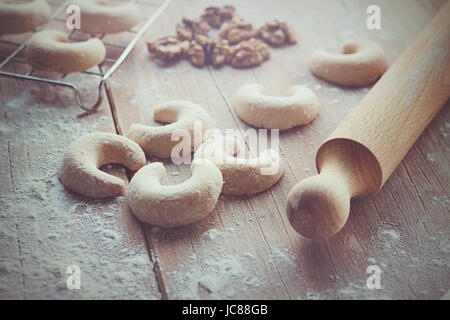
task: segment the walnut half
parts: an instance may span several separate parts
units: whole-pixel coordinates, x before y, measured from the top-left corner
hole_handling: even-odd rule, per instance
[[[176,30],[178,39],[182,41],[187,40],[194,40],[195,36],[200,34],[207,35],[210,29],[209,24],[205,21],[198,19],[193,20],[191,19],[183,18],[182,23],[177,25]]]
[[[258,37],[265,41],[267,43],[272,46],[277,47],[287,44],[293,44],[297,43],[296,36],[294,32],[290,26],[286,23],[282,23],[275,19],[274,21],[268,22],[262,27],[258,31]]]
[[[198,35],[190,42],[190,46],[187,52],[189,60],[190,60],[191,64],[199,68],[202,68],[207,62],[207,57],[206,52],[209,42],[209,40],[207,36],[203,35]]]
[[[235,15],[231,20],[225,22],[221,27],[219,31],[219,36],[224,39],[228,40],[230,44],[235,44],[245,40],[247,40],[255,36],[257,32],[253,28],[252,24],[246,21],[239,16]]]
[[[208,62],[216,68],[218,68],[222,66],[227,63],[227,57],[230,49],[228,40],[224,39],[219,39],[217,38],[212,40],[208,43],[207,50],[206,50],[208,58]]]
[[[167,36],[158,39],[153,42],[147,42],[147,46],[150,53],[158,59],[166,62],[180,57],[187,51],[189,44],[187,41],[180,42],[175,36]]]
[[[228,54],[227,59],[232,66],[236,68],[245,68],[257,66],[264,62],[266,60],[270,58],[269,48],[266,44],[259,40],[254,38],[246,41],[243,41],[236,45],[231,47]]]
[[[235,13],[235,8],[232,6],[225,6],[221,8],[219,7],[210,7],[206,8],[204,12],[201,16],[201,19],[205,21],[213,28],[220,28],[223,23],[228,20],[232,19]]]

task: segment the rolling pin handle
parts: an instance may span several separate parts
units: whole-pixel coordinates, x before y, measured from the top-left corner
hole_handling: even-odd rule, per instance
[[[374,86],[353,111],[348,115],[319,148],[316,157],[316,164],[319,175],[305,179],[296,185],[288,195],[287,212],[288,218],[295,230],[306,237],[316,239],[326,238],[336,233],[344,226],[349,214],[350,198],[359,198],[368,196],[380,190],[389,177],[430,122],[450,97],[450,91],[447,79],[450,72],[450,1],[447,2],[428,25]]]
[[[297,232],[307,238],[318,240],[325,239],[337,233],[345,224],[349,215],[351,194],[350,185],[343,174],[335,167],[332,166],[328,167],[323,167],[320,174],[303,180],[295,185],[289,194],[286,209],[288,218],[291,224]]]

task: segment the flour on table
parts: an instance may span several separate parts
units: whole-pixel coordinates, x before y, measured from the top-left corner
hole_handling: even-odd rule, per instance
[[[81,111],[75,106],[71,90],[49,87],[40,87],[36,89],[26,89],[9,99],[3,111],[5,122],[1,126],[0,139],[8,139],[8,143],[2,145],[0,168],[10,170],[2,164],[13,163],[13,173],[5,175],[6,179],[1,181],[0,206],[0,297],[7,299],[116,299],[124,298],[135,299],[159,299],[158,288],[152,288],[151,271],[153,267],[144,244],[135,244],[126,226],[119,225],[115,217],[123,213],[121,207],[125,205],[123,197],[105,200],[89,200],[66,191],[58,180],[58,172],[65,147],[76,137],[97,130],[96,122],[76,118]],[[67,266],[78,265],[81,271],[81,290],[67,290]]]
[[[434,161],[435,163],[436,159],[434,155],[429,153],[428,154],[427,152],[426,157],[428,161],[433,163]]]
[[[216,229],[211,229],[207,230],[204,234],[204,235],[207,239],[211,240],[215,239],[220,236],[220,232]]]
[[[394,229],[387,229],[389,230],[384,230],[380,231],[380,234],[384,237],[388,238],[390,240],[399,240],[400,238],[400,234]]]
[[[340,102],[338,99],[334,99],[328,102],[329,105],[341,103]]]
[[[251,268],[245,258],[238,255],[222,255],[213,254],[202,258],[197,255],[192,255],[186,263],[178,266],[176,270],[166,273],[167,277],[170,277],[175,284],[175,288],[168,287],[169,294],[176,299],[197,299],[201,298],[210,299],[223,299],[236,297],[240,294],[248,293],[249,290],[254,290],[261,289],[262,283],[259,279],[251,275],[249,271]]]

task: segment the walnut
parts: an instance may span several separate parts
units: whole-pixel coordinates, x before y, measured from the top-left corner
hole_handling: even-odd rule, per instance
[[[268,22],[257,30],[253,29],[253,25],[237,15],[233,6],[215,7],[211,6],[205,9],[202,15],[196,19],[190,19],[184,18],[176,27],[177,36],[161,38],[152,43],[148,43],[148,50],[160,60],[166,61],[181,57],[188,58],[192,65],[200,68],[208,64],[217,68],[227,64],[237,68],[245,68],[259,65],[270,58],[269,45],[278,47],[287,44],[293,44],[297,42],[295,34],[291,27],[286,23],[275,20]],[[217,38],[211,39],[207,37],[211,28],[219,29]]]
[[[210,7],[206,8],[204,12],[201,16],[201,19],[207,22],[211,27],[216,28],[220,28],[223,23],[228,20],[232,19],[235,13],[235,8],[232,6],[224,6],[223,8],[217,7]]]
[[[201,68],[206,64],[207,60],[207,56],[206,52],[209,45],[209,40],[207,36],[200,34],[199,34],[190,42],[190,46],[187,52],[188,57],[192,65]]]
[[[219,31],[219,36],[224,39],[227,39],[231,44],[235,44],[245,40],[247,40],[255,36],[256,32],[253,29],[252,24],[247,22],[239,16],[235,15],[231,20],[225,22],[221,27]]]
[[[240,43],[234,46],[230,47],[229,53],[227,57],[227,61],[235,68],[242,68],[253,67],[259,65],[270,57],[269,47],[261,41],[253,38],[249,40],[240,42]]]
[[[229,42],[233,44],[238,43],[242,41],[247,40],[254,37],[255,35],[255,31],[253,30],[243,30],[236,28],[229,31],[227,38],[229,41]]]
[[[193,41],[192,41],[189,49],[188,50],[188,56],[191,63],[193,65],[199,68],[201,68],[205,66],[206,62],[206,57],[205,52],[203,47],[197,43]]]
[[[157,39],[155,42],[147,42],[147,46],[150,53],[158,59],[163,61],[167,61],[175,59],[183,55],[187,51],[189,43],[186,41],[182,41],[184,42],[179,41],[177,37],[173,36],[168,36]]]
[[[193,40],[196,35],[200,34],[207,35],[210,29],[209,24],[205,21],[198,19],[193,20],[191,19],[183,18],[182,23],[177,25],[176,30],[178,39],[182,41],[187,40]]]
[[[210,42],[208,37],[204,35],[200,34],[195,37],[194,41],[201,46],[206,49],[206,48],[209,43]]]
[[[229,51],[229,42],[225,39],[217,39],[217,38],[212,40],[208,43],[207,50],[206,50],[208,58],[208,62],[215,67],[218,68],[222,66],[227,62],[227,58]]]
[[[268,22],[262,27],[257,32],[259,38],[263,39],[264,41],[270,45],[277,47],[281,46],[285,44],[293,44],[297,43],[296,37],[294,32],[290,26],[285,23],[282,23],[275,19],[274,21]]]
[[[292,28],[291,26],[286,23],[282,23],[281,26],[282,29],[287,38],[287,44],[296,44],[297,42],[297,38],[295,32]]]
[[[220,27],[218,35],[222,38],[226,38],[227,35],[229,31],[233,28],[237,26],[241,26],[242,28],[246,27],[248,28],[253,26],[251,24],[246,22],[243,18],[236,14],[237,15],[234,15],[232,19],[229,20],[222,24],[222,26]]]

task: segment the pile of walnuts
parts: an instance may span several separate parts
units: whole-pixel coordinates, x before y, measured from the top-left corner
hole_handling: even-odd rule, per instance
[[[198,19],[189,19],[185,18],[176,27],[176,36],[168,36],[160,38],[153,42],[147,42],[149,52],[156,58],[164,62],[169,62],[179,58],[188,58],[192,65],[201,68],[208,64],[218,68],[226,64],[230,65],[235,68],[245,68],[257,66],[270,58],[269,45],[275,47],[296,43],[296,37],[291,27],[285,23],[274,20],[257,29],[253,29],[253,25],[237,15],[233,6],[225,6],[221,7],[208,7]],[[218,35],[212,39],[208,37],[211,28],[218,29]]]

